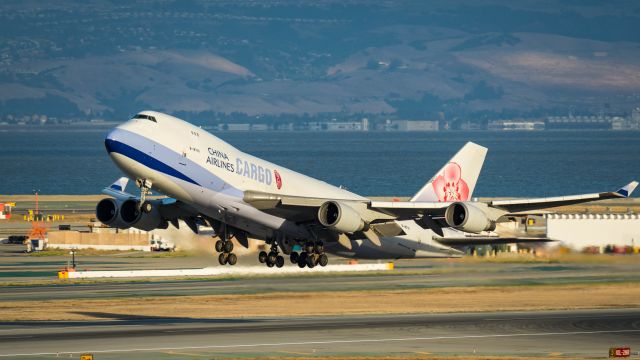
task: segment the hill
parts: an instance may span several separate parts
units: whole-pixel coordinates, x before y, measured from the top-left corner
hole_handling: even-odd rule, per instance
[[[240,114],[244,116],[298,116],[320,114],[385,114],[408,118],[471,118],[565,114],[569,111],[625,113],[640,102],[640,32],[636,31],[640,15],[640,4],[633,1],[522,1],[514,4],[489,0],[439,2],[393,1],[266,1],[160,1],[117,3],[101,1],[75,2],[6,1],[0,5],[0,119],[7,121],[38,114],[61,118],[95,118],[120,119],[147,108],[208,120]]]

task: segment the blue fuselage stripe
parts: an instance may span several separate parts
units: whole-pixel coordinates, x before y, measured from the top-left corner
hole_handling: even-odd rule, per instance
[[[121,142],[110,139],[105,139],[105,147],[109,153],[118,153],[127,157],[145,166],[157,171],[199,186],[201,186],[196,181],[179,171],[163,162],[147,154]]]

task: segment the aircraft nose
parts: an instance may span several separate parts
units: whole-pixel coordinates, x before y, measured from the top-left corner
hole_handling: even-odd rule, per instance
[[[118,131],[119,127],[115,127],[117,128],[112,129],[106,136],[104,141],[106,150],[110,154],[114,151],[115,151],[117,146],[118,140]]]

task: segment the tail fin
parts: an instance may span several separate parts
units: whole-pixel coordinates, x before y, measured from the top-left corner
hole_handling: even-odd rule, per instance
[[[431,180],[424,185],[421,190],[412,197],[410,201],[414,202],[419,201],[431,202],[464,201],[471,199],[479,175],[488,149],[472,142],[467,142],[434,176]]]

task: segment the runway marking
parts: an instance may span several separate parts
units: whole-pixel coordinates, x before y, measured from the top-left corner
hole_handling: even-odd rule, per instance
[[[299,342],[264,343],[248,344],[226,345],[213,345],[173,347],[144,348],[122,349],[98,350],[86,350],[58,352],[22,353],[0,354],[0,357],[33,356],[86,353],[116,353],[139,352],[158,352],[176,350],[192,350],[244,348],[281,346],[320,345],[341,344],[372,343],[414,341],[448,340],[467,339],[507,338],[518,337],[568,336],[577,335],[602,334],[636,333],[640,332],[640,329],[628,329],[626,330],[612,330],[588,331],[536,333],[506,334],[480,335],[445,336],[398,338],[366,339],[313,341]]]
[[[164,353],[171,355],[182,355],[198,357],[209,357],[209,355],[205,354],[200,354],[183,352],[171,351],[167,351]]]
[[[84,330],[91,328],[98,328],[103,329],[107,327],[121,326],[132,327],[146,326],[146,324],[103,324],[105,325],[99,324],[101,325],[90,325],[82,326],[81,329]],[[33,331],[33,328],[25,326],[25,327],[20,328],[4,329],[0,329],[0,332],[26,331]],[[64,327],[46,327],[43,329],[50,330],[74,329],[80,328],[77,326],[66,326]]]
[[[279,351],[277,352],[286,354],[301,355],[312,355],[313,353],[298,352],[288,351]]]
[[[557,319],[563,319],[586,318],[596,318],[598,319],[616,317],[624,317],[628,318],[632,316],[628,314],[617,314],[615,315],[611,314],[603,316],[596,314],[592,315],[588,315],[568,316],[547,316],[549,317],[542,316],[534,318],[528,317],[499,318],[484,318],[483,321],[501,321],[524,320],[536,320]]]

